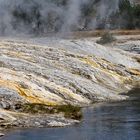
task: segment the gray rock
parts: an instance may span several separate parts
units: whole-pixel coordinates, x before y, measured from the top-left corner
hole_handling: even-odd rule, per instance
[[[134,40],[132,43],[130,42],[127,43],[127,42],[123,44],[118,44],[112,47],[117,48],[122,49],[122,50],[130,52],[137,54],[140,54],[140,43],[136,42],[138,41],[134,42]]]
[[[10,103],[5,101],[1,101],[0,106],[1,108],[9,110],[11,107]]]
[[[0,133],[0,137],[3,137],[5,134],[4,133]]]

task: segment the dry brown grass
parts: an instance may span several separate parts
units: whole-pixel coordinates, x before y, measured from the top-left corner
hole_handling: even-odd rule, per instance
[[[114,35],[140,35],[140,30],[94,30],[92,31],[81,31],[73,32],[72,35],[76,38],[80,38],[84,37],[82,38],[87,37],[99,37],[103,35],[104,33],[108,31],[109,32]]]

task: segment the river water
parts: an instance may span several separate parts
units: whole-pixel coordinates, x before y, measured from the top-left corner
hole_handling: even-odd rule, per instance
[[[73,126],[61,128],[55,128],[31,129],[19,130],[15,130],[4,137],[0,140],[140,140],[140,90],[136,88],[136,90],[130,92],[131,100],[127,101],[120,102],[106,103],[98,103],[90,107],[83,110],[84,117],[82,122]]]

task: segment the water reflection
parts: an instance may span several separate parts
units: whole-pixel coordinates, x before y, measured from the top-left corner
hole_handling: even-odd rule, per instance
[[[134,89],[136,90],[130,92],[131,100],[123,102],[111,103],[102,104],[100,103],[93,107],[87,108],[89,109],[84,109],[84,119],[82,123],[74,126],[63,128],[59,128],[37,129],[33,129],[19,130],[11,133],[3,138],[1,139],[4,140],[56,140],[139,140],[140,138],[140,89]]]

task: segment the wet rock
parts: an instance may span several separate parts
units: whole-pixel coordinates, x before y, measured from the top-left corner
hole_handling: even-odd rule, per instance
[[[54,121],[51,122],[47,124],[52,127],[63,127],[69,125],[70,125],[70,123],[66,123]]]
[[[4,133],[0,133],[0,137],[3,137],[4,135]]]

